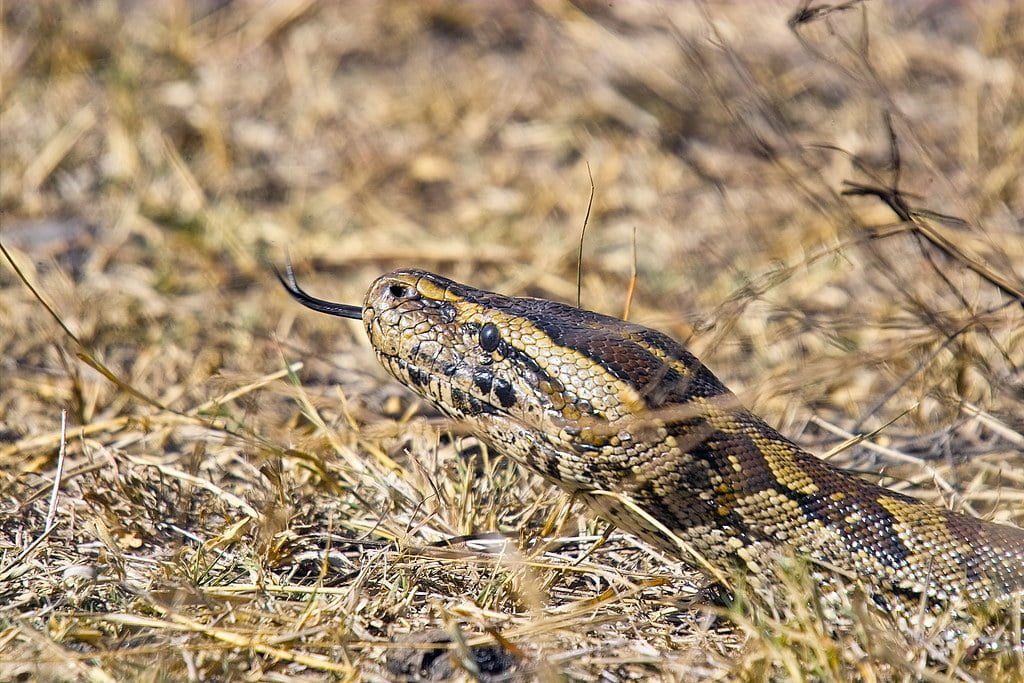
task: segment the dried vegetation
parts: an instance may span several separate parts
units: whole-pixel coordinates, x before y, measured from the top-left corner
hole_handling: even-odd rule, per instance
[[[285,296],[264,263],[290,251],[311,291],[355,303],[373,276],[398,265],[418,265],[504,292],[574,300],[578,241],[593,172],[596,194],[584,251],[582,298],[586,307],[621,314],[634,267],[638,278],[629,316],[679,337],[781,431],[823,454],[854,434],[871,435],[832,458],[902,490],[1004,522],[1024,524],[1024,314],[1016,297],[1024,279],[1024,15],[1020,3],[676,3],[212,2],[96,2],[5,2],[0,50],[0,240],[9,257],[0,268],[0,676],[6,680],[297,680],[473,677],[601,679],[995,680],[1021,676],[1021,655],[941,654],[926,633],[900,641],[860,620],[850,634],[835,636],[797,596],[788,614],[750,608],[712,617],[692,606],[700,577],[621,532],[594,547],[605,527],[559,492],[467,438],[382,374],[355,324],[310,314]]]

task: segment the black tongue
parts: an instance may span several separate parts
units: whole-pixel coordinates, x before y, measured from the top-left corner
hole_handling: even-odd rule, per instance
[[[316,311],[336,316],[359,320],[362,319],[362,307],[329,301],[312,296],[303,290],[298,284],[295,277],[290,259],[286,257],[284,276],[274,265],[272,267],[277,278],[292,297],[306,307]]]

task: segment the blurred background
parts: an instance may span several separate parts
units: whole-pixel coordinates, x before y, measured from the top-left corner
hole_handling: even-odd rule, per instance
[[[568,499],[486,450],[443,435],[445,423],[378,369],[359,325],[309,313],[286,296],[269,269],[290,253],[303,286],[321,297],[358,304],[370,280],[390,268],[417,265],[484,288],[574,302],[581,234],[593,183],[593,204],[582,249],[582,306],[660,328],[682,341],[774,426],[821,454],[854,433],[883,432],[835,457],[843,466],[895,475],[882,482],[1003,521],[1023,523],[1024,318],[1018,301],[1024,270],[1024,8],[1017,2],[530,2],[124,1],[4,3],[0,65],[0,243],[8,251],[0,275],[0,581],[7,622],[0,635],[6,675],[35,675],[43,661],[66,677],[135,679],[157,661],[175,678],[401,675],[438,666],[394,645],[414,633],[505,633],[496,670],[619,678],[660,673],[747,675],[779,664],[734,627],[715,634],[670,601],[695,575],[651,555],[620,534],[588,560],[594,579],[567,570],[584,549],[531,545]],[[532,569],[462,557],[463,562],[410,551],[458,534],[520,535]],[[562,536],[601,535],[594,517],[575,507],[563,514]],[[63,409],[69,422],[61,495],[51,507]],[[274,651],[244,644],[255,634],[278,640]],[[854,657],[836,643],[838,672]],[[445,644],[439,661],[465,668]],[[867,196],[845,196],[852,183],[871,187]],[[615,585],[614,598],[585,603]],[[295,586],[321,586],[317,600]]]

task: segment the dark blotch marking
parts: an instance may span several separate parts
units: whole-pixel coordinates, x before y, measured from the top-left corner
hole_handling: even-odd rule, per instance
[[[502,378],[494,378],[493,387],[493,391],[503,408],[509,408],[515,404],[515,395],[511,383]]]
[[[466,417],[474,417],[483,414],[488,414],[492,415],[497,413],[496,409],[492,406],[461,390],[453,387],[452,390],[452,398],[455,405]]]
[[[429,382],[430,374],[412,365],[408,365],[406,369],[412,383],[417,386],[426,386]]]
[[[485,410],[491,406],[470,395],[465,394],[466,412],[468,416],[476,416],[488,411]]]
[[[545,457],[546,465],[544,469],[554,481],[561,481],[562,476],[558,466],[559,458],[555,457]]]
[[[455,387],[451,387],[451,391],[452,403],[455,408],[463,412],[469,412],[469,396],[463,391]]]
[[[494,376],[488,369],[479,368],[473,371],[473,380],[478,389],[484,394],[488,394],[491,392],[492,384],[494,380]]]

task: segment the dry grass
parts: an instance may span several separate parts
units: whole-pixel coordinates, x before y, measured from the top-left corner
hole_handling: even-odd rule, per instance
[[[856,618],[854,632],[835,637],[798,598],[789,614],[745,608],[714,620],[689,605],[700,578],[623,533],[594,548],[605,526],[550,487],[471,441],[450,436],[446,424],[376,367],[358,325],[308,313],[285,296],[263,263],[290,250],[312,292],[355,303],[373,276],[398,265],[418,265],[501,291],[574,301],[577,243],[593,170],[596,192],[585,249],[582,303],[601,312],[622,312],[635,254],[639,282],[629,315],[681,338],[751,404],[788,435],[823,454],[852,434],[884,430],[833,458],[907,492],[1024,525],[1024,315],[1011,296],[1024,277],[1024,14],[1019,3],[854,3],[792,23],[800,4],[481,3],[129,2],[6,2],[1,44],[0,241],[55,314],[51,316],[4,260],[0,284],[0,678],[57,680],[387,679],[415,670],[425,676],[578,678],[980,680],[1021,676],[1021,655],[972,658],[937,654],[926,634],[904,643]],[[911,208],[959,217],[960,223],[894,205],[908,223],[876,197],[842,195],[845,180],[884,188],[893,185],[887,112],[901,150],[899,184]]]

